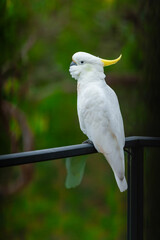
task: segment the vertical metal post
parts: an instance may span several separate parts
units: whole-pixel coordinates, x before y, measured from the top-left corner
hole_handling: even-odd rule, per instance
[[[127,240],[143,240],[143,158],[144,156],[143,151],[143,147],[139,146],[138,147],[138,142],[136,146],[132,147],[131,150],[131,156],[128,157],[128,214],[127,219],[128,217],[127,224]]]

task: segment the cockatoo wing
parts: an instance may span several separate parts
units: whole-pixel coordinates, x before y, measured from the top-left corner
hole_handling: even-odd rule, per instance
[[[126,183],[124,176],[124,156],[123,149],[125,140],[124,133],[123,122],[121,114],[117,97],[113,90],[106,84],[102,86],[103,83],[95,84],[92,83],[92,87],[87,88],[83,91],[83,95],[81,94],[80,100],[78,103],[78,112],[80,124],[83,128],[82,132],[85,132],[89,139],[93,142],[95,147],[99,152],[103,153],[112,168],[116,178],[117,183],[121,191],[123,191],[127,188]]]

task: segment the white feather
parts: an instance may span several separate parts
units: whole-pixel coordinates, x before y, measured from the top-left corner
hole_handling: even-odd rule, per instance
[[[73,77],[78,80],[77,88],[78,96],[77,107],[79,120],[81,129],[88,137],[93,143],[98,152],[103,153],[110,165],[114,173],[120,191],[125,191],[127,188],[127,183],[125,178],[124,155],[123,149],[125,141],[123,122],[121,114],[117,97],[114,91],[106,84],[105,80],[105,76],[103,71],[103,67],[102,63],[99,58],[83,52],[80,52],[73,55],[73,60],[78,64],[70,67],[70,72]],[[84,64],[80,64],[82,60]]]

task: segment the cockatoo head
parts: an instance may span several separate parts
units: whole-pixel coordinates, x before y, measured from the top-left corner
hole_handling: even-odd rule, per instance
[[[97,73],[95,72],[103,73],[103,67],[111,65],[116,63],[120,60],[121,56],[121,55],[116,59],[112,60],[108,60],[102,59],[98,57],[97,57],[85,52],[76,52],[72,57],[72,61],[70,65],[70,69],[69,69],[71,76],[77,80],[78,80],[80,76],[86,74],[90,72],[92,72]]]

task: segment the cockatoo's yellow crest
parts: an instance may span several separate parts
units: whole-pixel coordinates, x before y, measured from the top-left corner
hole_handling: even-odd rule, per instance
[[[101,63],[102,62],[104,67],[107,66],[117,63],[121,58],[122,57],[122,53],[119,57],[113,60],[109,60],[101,59]]]

